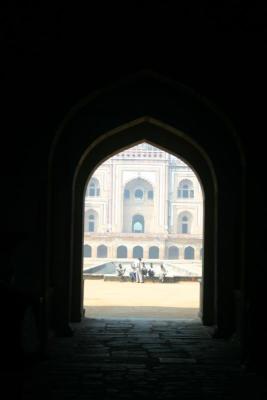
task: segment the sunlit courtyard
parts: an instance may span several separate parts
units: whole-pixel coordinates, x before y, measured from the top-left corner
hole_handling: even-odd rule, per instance
[[[200,286],[200,282],[184,282],[174,283],[146,282],[142,284],[134,282],[112,282],[101,280],[84,280],[84,300],[85,316],[92,318],[151,318],[155,319],[198,318],[199,306]]]

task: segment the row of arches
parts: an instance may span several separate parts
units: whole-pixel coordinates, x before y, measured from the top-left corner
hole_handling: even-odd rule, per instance
[[[168,257],[168,259],[179,259],[180,257],[180,252],[178,247],[176,246],[170,246],[167,251]],[[184,259],[195,259],[195,251],[194,247],[190,246],[188,246],[184,248]],[[203,248],[201,248],[200,251],[200,257],[202,260],[203,256]]]
[[[193,183],[192,181],[188,179],[183,179],[179,184],[177,190],[177,198],[194,198],[194,188]],[[88,185],[86,194],[90,197],[99,197],[100,195],[100,185],[98,179],[94,178],[92,178],[89,183]],[[144,191],[139,188],[134,191],[134,197],[137,199],[142,199],[144,196]],[[147,194],[147,198],[151,200],[154,198],[154,194],[153,190],[148,190]],[[130,197],[130,190],[125,188],[124,193],[124,199],[129,199]]]
[[[191,213],[187,212],[183,212],[178,215],[178,220],[177,233],[186,234],[191,234],[191,229],[193,217]],[[132,233],[145,233],[145,219],[143,215],[137,214],[132,217]],[[90,210],[87,218],[87,222],[85,225],[85,231],[90,232],[97,232],[98,218],[98,214],[94,210]]]
[[[179,253],[179,248],[176,246],[170,246],[167,250],[167,259],[179,259],[180,254]],[[159,247],[155,246],[151,246],[148,250],[148,259],[159,259]],[[195,250],[193,246],[188,246],[184,248],[184,259],[195,259]],[[128,258],[128,248],[122,245],[117,248],[116,254],[117,258]],[[97,257],[102,258],[106,258],[108,253],[108,247],[105,245],[101,245],[97,247]],[[135,258],[144,257],[144,251],[142,246],[134,246],[132,252],[132,257]],[[84,247],[84,257],[92,257],[92,247],[86,244]],[[200,252],[200,257],[203,258],[203,250],[201,247]]]

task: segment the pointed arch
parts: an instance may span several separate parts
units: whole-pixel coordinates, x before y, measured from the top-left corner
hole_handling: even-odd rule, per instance
[[[192,220],[193,218],[191,213],[187,211],[182,211],[178,216],[178,223],[177,232],[181,234],[190,234],[191,232]]]
[[[244,153],[236,132],[227,118],[215,106],[189,88],[153,73],[146,72],[129,77],[106,89],[96,92],[76,105],[62,123],[52,147],[49,162],[48,233],[47,264],[48,284],[53,281],[54,293],[54,309],[59,318],[55,320],[58,327],[68,324],[69,320],[76,321],[80,320],[82,314],[81,293],[82,271],[82,254],[81,250],[83,217],[81,212],[87,179],[101,163],[117,152],[144,141],[160,148],[186,161],[199,177],[203,191],[205,202],[204,241],[205,245],[203,265],[203,295],[201,299],[201,314],[203,322],[208,325],[214,324],[223,332],[230,332],[234,325],[233,305],[234,269],[242,267],[235,262],[244,258],[236,256],[244,248],[242,238],[238,247],[233,239],[235,231],[243,232],[242,195],[244,188]],[[99,104],[106,118],[99,118]],[[224,210],[228,209],[228,219],[224,218]],[[64,273],[65,279],[62,285],[62,278]],[[227,149],[227,154],[220,149]]]
[[[143,247],[139,246],[135,246],[133,249],[133,258],[143,258]]]
[[[195,257],[195,249],[191,246],[187,246],[186,248],[185,246],[184,253],[184,259],[194,259]]]
[[[100,195],[100,187],[98,179],[94,177],[92,177],[89,182],[87,188],[86,192],[87,196],[92,197],[99,197]]]
[[[178,259],[179,257],[179,248],[176,246],[170,246],[168,249],[168,259]]]
[[[98,228],[99,218],[98,214],[94,209],[90,208],[85,213],[84,224],[84,228],[85,232],[90,233],[97,232]]]
[[[97,257],[102,258],[106,258],[107,256],[108,250],[106,245],[99,245],[97,248]]]
[[[83,253],[84,257],[92,257],[92,249],[90,245],[85,244],[83,248]]]
[[[194,189],[193,182],[189,179],[184,179],[179,183],[177,191],[177,197],[180,198],[186,199],[189,198],[194,198]]]
[[[128,254],[127,247],[122,245],[118,247],[117,250],[117,258],[127,258],[127,252]]]
[[[132,217],[132,232],[135,233],[144,233],[145,231],[145,220],[143,215],[137,214]]]
[[[149,249],[149,259],[158,259],[159,257],[159,247],[155,246],[151,246]]]

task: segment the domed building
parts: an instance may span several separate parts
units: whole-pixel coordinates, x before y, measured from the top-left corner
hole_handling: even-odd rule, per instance
[[[85,194],[84,225],[84,266],[97,265],[110,260],[130,261],[140,256],[146,261],[175,260],[181,265],[187,263],[201,265],[202,254],[203,222],[203,197],[200,183],[196,175],[186,163],[170,154],[147,143],[142,143],[117,154],[103,163],[95,171],[88,183]]]

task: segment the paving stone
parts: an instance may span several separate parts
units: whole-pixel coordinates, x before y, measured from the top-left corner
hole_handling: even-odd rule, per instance
[[[188,363],[196,363],[196,360],[191,358],[168,358],[160,357],[159,360],[162,363],[169,363],[167,364],[173,363],[177,363],[181,364]]]
[[[247,384],[240,365],[240,353],[238,345],[225,340],[212,339],[208,330],[195,320],[163,321],[130,319],[124,320],[98,319],[86,319],[80,324],[73,324],[76,333],[71,339],[55,338],[51,341],[47,359],[27,369],[23,375],[22,400],[43,399],[70,399],[81,400],[86,399],[99,400],[123,399],[138,400],[150,398],[157,400],[167,399],[222,400],[235,400],[242,385]],[[257,379],[249,388],[254,399],[258,400],[255,393]],[[260,388],[263,392],[264,383]]]

